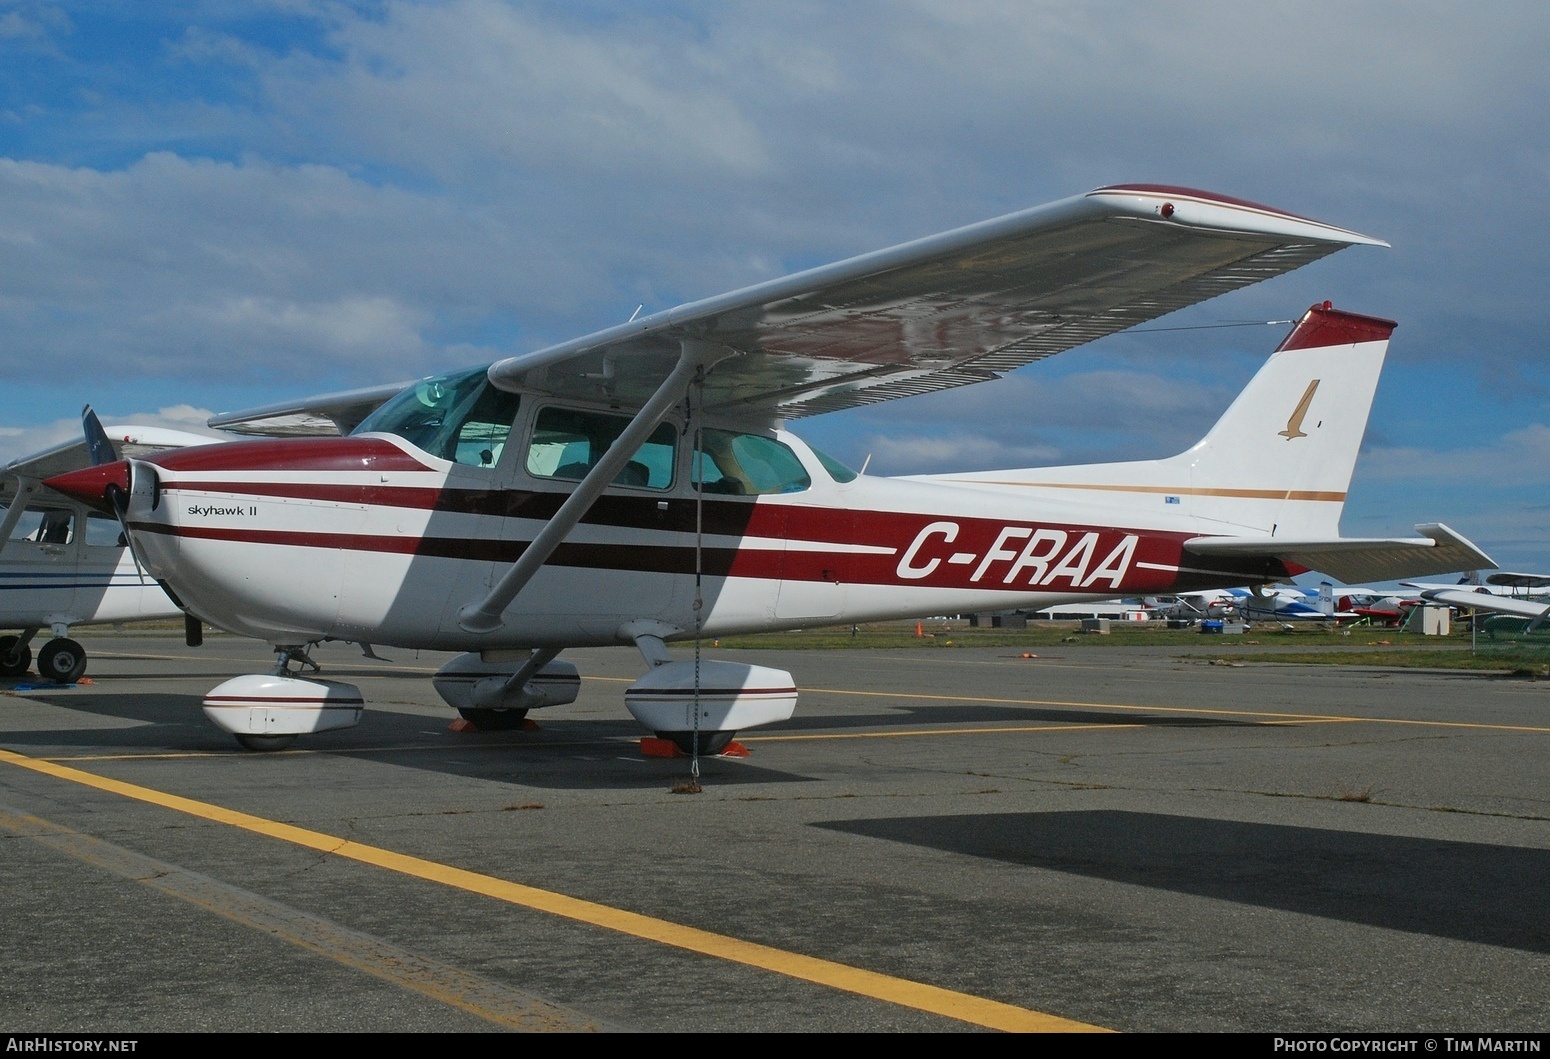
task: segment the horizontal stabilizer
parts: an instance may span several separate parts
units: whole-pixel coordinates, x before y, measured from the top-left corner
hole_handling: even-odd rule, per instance
[[[282,437],[347,435],[372,412],[412,384],[408,381],[326,394],[213,416],[207,423],[211,427],[245,435]]]
[[[1240,560],[1264,559],[1281,561],[1293,573],[1309,570],[1318,571],[1349,584],[1410,578],[1470,569],[1494,568],[1495,564],[1473,544],[1442,524],[1417,525],[1421,538],[1395,539],[1347,538],[1304,540],[1263,537],[1246,538],[1200,537],[1185,541],[1185,550],[1195,556]]]

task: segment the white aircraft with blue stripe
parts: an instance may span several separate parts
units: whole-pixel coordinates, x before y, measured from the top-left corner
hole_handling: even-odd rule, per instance
[[[0,523],[0,628],[17,631],[0,637],[0,677],[26,677],[34,660],[31,643],[45,629],[52,635],[37,651],[37,675],[60,684],[73,684],[84,674],[87,662],[86,649],[69,636],[72,626],[183,617],[183,612],[156,580],[139,567],[118,520],[41,485],[43,479],[92,464],[91,448],[84,438],[15,460],[0,470],[0,500],[6,504]],[[103,433],[116,458],[132,458],[221,440],[215,437],[150,426],[112,426]]]

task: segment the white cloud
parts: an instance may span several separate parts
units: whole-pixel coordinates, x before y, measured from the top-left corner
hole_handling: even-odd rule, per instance
[[[439,5],[388,3],[381,18],[341,17],[330,39],[343,56],[337,63],[311,55],[287,55],[266,69],[265,84],[272,100],[286,114],[349,137],[357,147],[382,160],[444,180],[503,184],[500,168],[589,177],[596,171],[654,179],[746,179],[765,170],[770,162],[756,128],[723,87],[740,73],[717,51],[668,34],[645,19],[624,18],[612,26],[570,25],[554,15],[490,0],[463,0]]]
[[[1413,447],[1377,447],[1363,453],[1364,475],[1369,479],[1394,481],[1439,480],[1469,483],[1475,489],[1498,487],[1512,489],[1545,485],[1550,479],[1550,425],[1534,423],[1495,438],[1488,443],[1461,448],[1436,450]]]

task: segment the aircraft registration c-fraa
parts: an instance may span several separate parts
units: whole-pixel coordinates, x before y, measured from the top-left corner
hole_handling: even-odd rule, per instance
[[[7,506],[0,520],[0,628],[17,630],[19,634],[0,636],[0,678],[25,677],[33,661],[32,640],[46,628],[53,635],[37,652],[38,675],[60,684],[72,684],[84,674],[87,664],[86,650],[70,636],[71,626],[183,617],[191,641],[197,639],[200,627],[177,607],[160,585],[137,566],[119,520],[42,486],[43,479],[92,465],[91,444],[84,437],[13,461],[0,469],[0,498]],[[153,426],[115,425],[103,432],[96,460],[140,457],[176,448],[213,443],[217,438]]]
[[[1107,188],[692,303],[470,371],[215,417],[210,425],[257,435],[306,432],[327,421],[344,437],[265,438],[122,461],[50,479],[51,488],[122,513],[144,564],[200,620],[275,645],[276,672],[233,678],[204,699],[207,716],[252,749],[282,746],[298,734],[356,724],[363,704],[354,686],[295,675],[309,645],[327,639],[463,652],[433,678],[444,699],[480,728],[514,727],[530,709],[573,701],[580,678],[558,655],[568,647],[634,643],[650,667],[625,693],[625,705],[646,728],[693,754],[717,752],[739,730],[790,718],[797,695],[791,674],[761,666],[671,658],[666,644],[741,633],[1273,583],[1312,569],[1345,581],[1388,580],[1495,565],[1444,525],[1420,525],[1417,539],[1342,539],[1338,522],[1394,322],[1315,305],[1200,443],[1171,459],[890,478],[859,475],[784,430],[790,420],[976,382],[1309,263],[1346,246],[1385,242],[1242,200],[1173,186],[1133,185]]]

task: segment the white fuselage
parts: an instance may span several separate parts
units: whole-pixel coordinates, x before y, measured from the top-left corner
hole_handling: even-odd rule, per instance
[[[154,578],[140,573],[129,550],[118,542],[118,523],[88,515],[83,506],[53,508],[53,513],[63,519],[59,539],[28,539],[50,535],[24,532],[32,527],[22,526],[0,553],[0,628],[15,629],[68,627],[81,624],[122,622],[143,619],[179,618],[181,613]]]
[[[1258,571],[1181,566],[1181,542],[1201,532],[1196,519],[1160,497],[1116,493],[1110,505],[993,483],[868,478],[839,482],[799,439],[772,432],[799,457],[811,483],[799,491],[771,495],[698,497],[688,483],[689,454],[681,445],[671,488],[611,485],[504,613],[502,627],[473,634],[459,627],[458,610],[484,596],[568,496],[575,484],[531,476],[510,450],[494,468],[472,467],[433,457],[395,436],[244,442],[169,454],[136,466],[128,518],[146,564],[199,617],[235,632],[284,645],[327,638],[449,650],[629,643],[641,622],[656,623],[664,639],[694,634],[697,594],[703,598],[704,636],[967,611],[1037,608],[1069,600],[1164,593],[1264,579]]]

